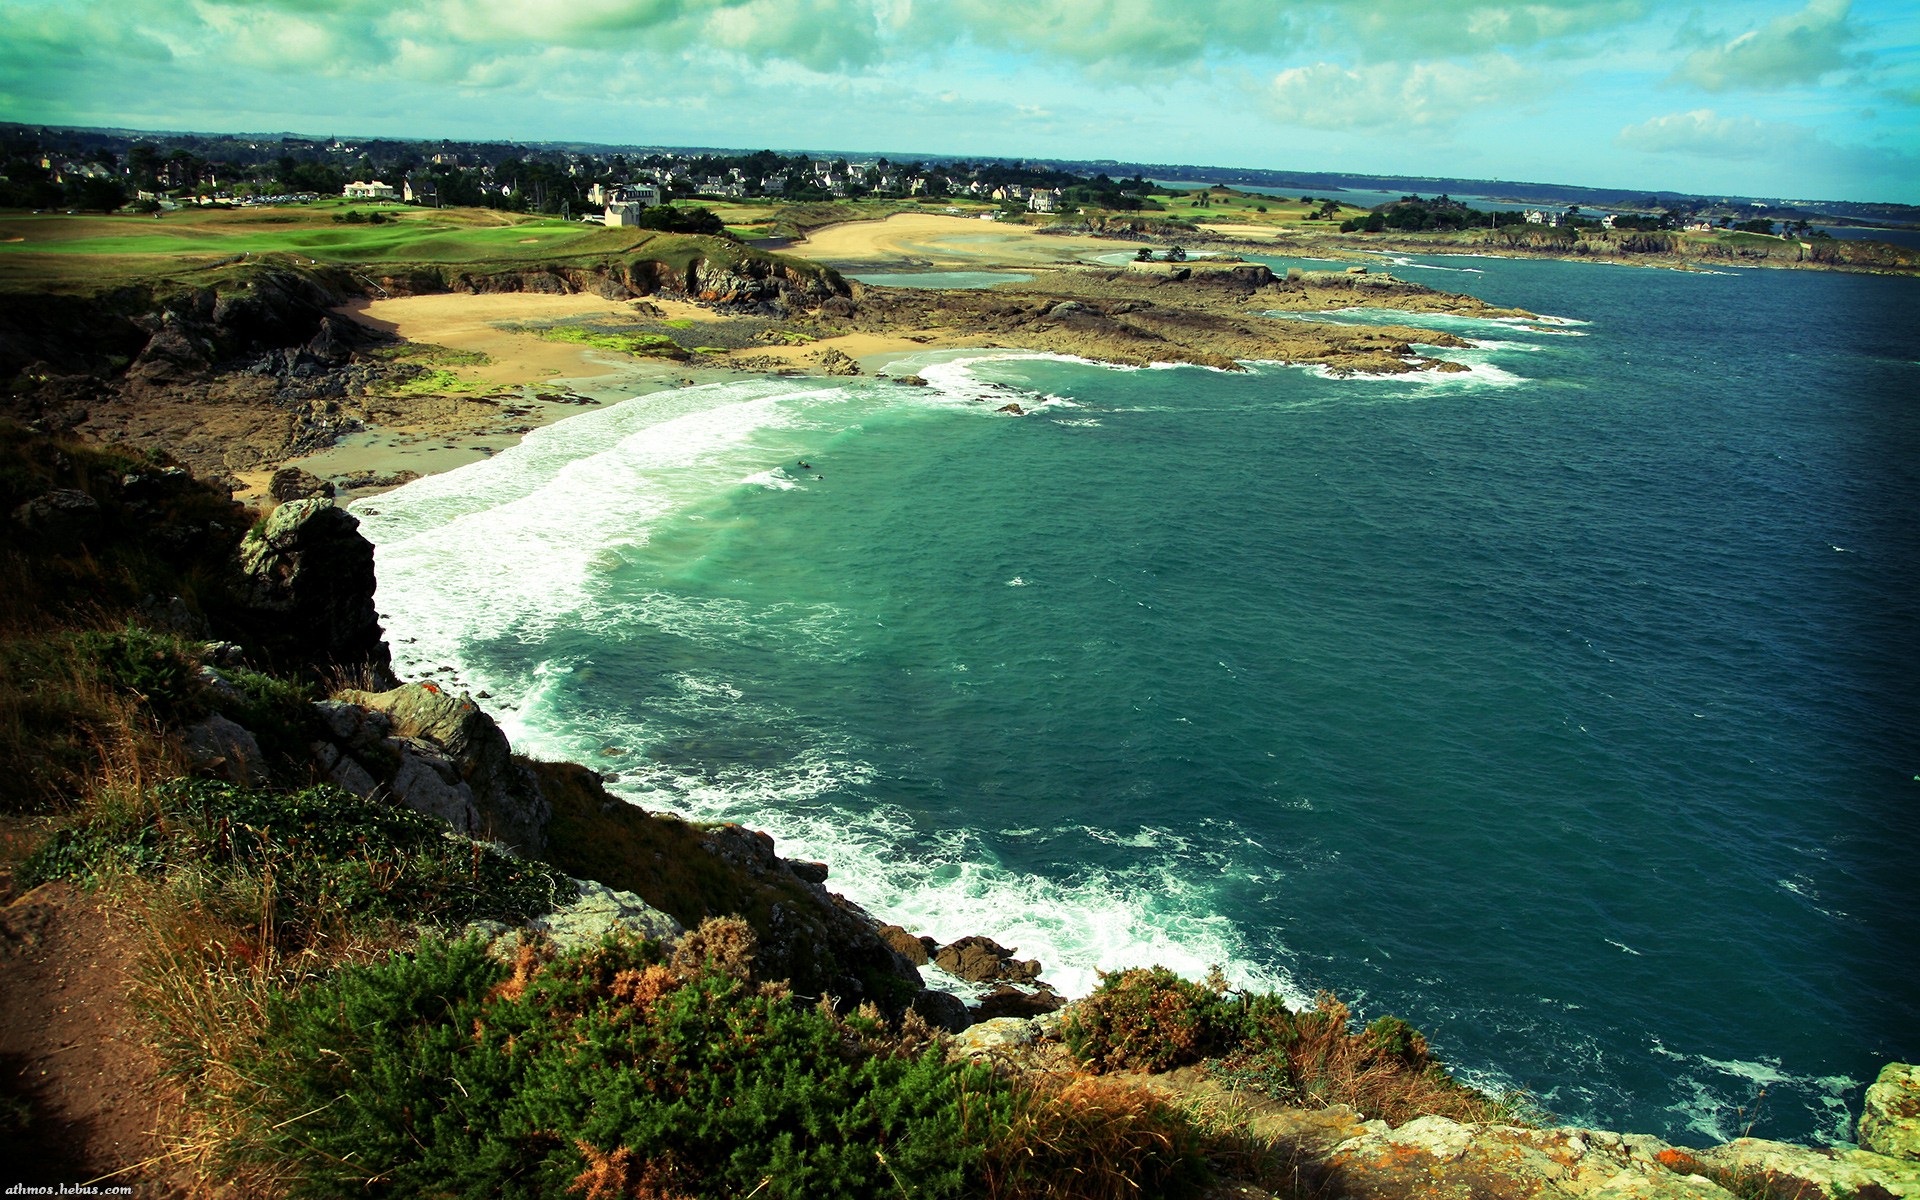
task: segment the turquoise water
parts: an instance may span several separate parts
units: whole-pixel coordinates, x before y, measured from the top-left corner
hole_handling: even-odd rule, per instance
[[[1437,259],[1410,264],[1410,276],[1561,318],[1545,325],[1409,317],[1476,338],[1465,374],[1338,380],[1298,368],[1121,370],[1009,353],[927,355],[912,364],[933,386],[770,379],[658,393],[546,427],[497,457],[356,505],[378,546],[382,604],[403,668],[490,693],[517,745],[593,763],[639,805],[768,828],[787,853],[831,862],[834,885],[878,913],[944,939],[981,931],[1040,959],[1066,991],[1086,990],[1098,970],[1157,961],[1305,996],[1333,988],[1364,1014],[1408,1017],[1472,1080],[1528,1089],[1560,1117],[1700,1142],[1736,1134],[1837,1139],[1879,1061],[1920,1053],[1915,837],[1920,354],[1914,281],[1790,272],[1702,275],[1557,262]],[[995,414],[1012,397],[1035,415]]]

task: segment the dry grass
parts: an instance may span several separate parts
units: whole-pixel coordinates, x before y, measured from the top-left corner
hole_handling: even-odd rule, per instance
[[[1141,1089],[1092,1075],[1031,1075],[1016,1094],[1010,1112],[986,1135],[987,1156],[981,1168],[985,1193],[996,1200],[1110,1200],[1177,1195],[1198,1184],[1206,1174],[1200,1132],[1180,1109]]]

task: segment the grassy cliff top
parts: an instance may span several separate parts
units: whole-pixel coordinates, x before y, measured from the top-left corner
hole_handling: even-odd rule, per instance
[[[0,291],[87,294],[125,285],[216,282],[232,269],[258,261],[387,269],[417,265],[448,266],[488,272],[551,266],[589,266],[617,258],[660,258],[682,268],[691,257],[724,260],[765,255],[725,239],[674,234],[467,208],[428,209],[328,201],[305,205],[273,208],[182,210],[160,216],[67,214],[0,214]]]

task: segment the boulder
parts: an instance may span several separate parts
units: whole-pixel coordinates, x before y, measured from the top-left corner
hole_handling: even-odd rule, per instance
[[[1883,1067],[1876,1080],[1867,1090],[1858,1129],[1858,1141],[1862,1150],[1904,1160],[1920,1160],[1920,1068],[1905,1063],[1891,1063]]]
[[[207,618],[178,596],[162,597],[150,594],[142,598],[137,610],[140,622],[156,632],[172,633],[187,638],[203,640],[212,636]]]
[[[577,899],[529,922],[529,927],[548,936],[562,953],[594,945],[609,934],[621,930],[631,931],[653,941],[672,942],[686,931],[673,917],[649,906],[635,893],[615,889],[591,880],[576,880],[578,895]]]
[[[932,957],[936,965],[959,978],[976,983],[1004,982],[1030,984],[1036,982],[1042,968],[1038,960],[1017,960],[1012,957],[1017,951],[1002,946],[990,938],[975,935],[961,938],[938,949]]]
[[[383,745],[397,760],[390,786],[410,807],[444,817],[461,832],[497,839],[519,853],[538,854],[545,845],[545,830],[552,811],[529,768],[514,759],[509,743],[494,721],[468,695],[453,696],[432,683],[403,685],[383,692],[343,691],[322,711],[330,726],[365,767],[370,748]],[[344,704],[383,719],[379,725],[341,709]]]
[[[1032,987],[1023,987],[1013,984],[1001,983],[995,985],[973,1005],[973,1014],[977,1020],[1012,1017],[1027,1019],[1055,1012],[1064,1007],[1067,1001],[1048,985],[1042,984]]]
[[[237,785],[249,787],[262,785],[269,779],[261,748],[251,732],[233,721],[215,713],[183,729],[179,736],[181,747],[193,769],[214,775]]]
[[[988,1020],[972,1025],[955,1036],[952,1052],[957,1057],[981,1057],[1026,1046],[1036,1040],[1036,1032],[1031,1022],[1024,1019],[1007,1017]]]
[[[899,925],[889,924],[880,927],[877,932],[881,939],[916,967],[926,965],[930,960],[935,947],[933,939],[926,937],[916,937]]]
[[[931,1026],[952,1034],[957,1034],[969,1028],[973,1019],[964,1002],[958,997],[946,992],[926,988],[916,995],[909,1007]]]
[[[862,370],[857,362],[836,348],[827,347],[814,356],[813,360],[818,371],[822,374],[830,376],[856,376],[861,374]]]
[[[23,502],[12,511],[11,519],[17,527],[45,543],[66,543],[83,541],[100,531],[102,520],[101,504],[89,494],[73,489],[53,489]]]
[[[268,493],[275,501],[284,502],[319,497],[332,498],[335,494],[334,484],[296,466],[288,465],[275,471],[269,480]]]
[[[390,658],[374,603],[375,583],[373,547],[359,531],[358,520],[323,496],[284,503],[246,536],[240,548],[240,564],[246,578],[250,643],[263,647],[273,659],[319,672],[366,667],[382,682],[390,678]]]

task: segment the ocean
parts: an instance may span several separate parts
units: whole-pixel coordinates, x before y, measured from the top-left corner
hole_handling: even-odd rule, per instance
[[[1700,1144],[1740,1135],[1845,1141],[1863,1087],[1884,1060],[1920,1056],[1920,814],[1920,280],[1775,270],[1689,273],[1553,261],[1431,257],[1390,264],[1403,277],[1552,316],[1548,323],[1399,316],[1473,339],[1464,374],[1349,379],[1285,365],[1127,370],[1009,351],[930,354],[892,369],[926,376],[928,388],[871,379],[758,379],[654,393],[541,428],[496,457],[354,505],[377,549],[381,608],[403,672],[482,692],[519,749],[593,764],[637,805],[769,830],[784,854],[830,862],[833,886],[880,916],[943,940],[981,932],[1040,960],[1063,992],[1084,993],[1104,970],[1155,963],[1306,998],[1331,989],[1367,1018],[1391,1012],[1412,1021],[1466,1080],[1525,1091],[1557,1118]]]

